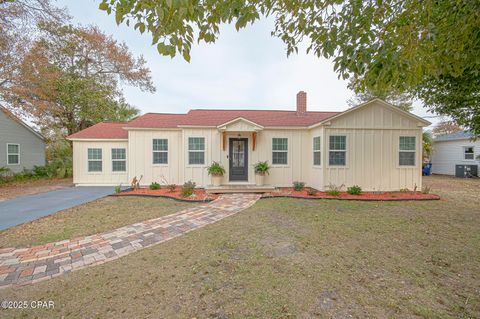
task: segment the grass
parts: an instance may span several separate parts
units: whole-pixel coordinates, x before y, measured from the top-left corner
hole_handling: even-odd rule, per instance
[[[262,200],[248,210],[197,231],[106,264],[82,270],[31,286],[0,290],[0,300],[55,300],[55,310],[5,310],[4,316],[25,316],[79,318],[193,318],[346,318],[480,318],[480,222],[480,199],[478,195],[479,180],[464,180],[442,177],[429,177],[424,180],[443,200],[424,202],[365,202],[326,200],[319,201],[278,198]]]
[[[0,232],[0,247],[23,247],[35,245],[103,232],[134,223],[170,214],[191,206],[192,208],[193,204],[180,202],[168,199],[161,198],[123,197],[106,197],[101,199],[68,209],[56,214],[44,217],[38,220],[17,226]]]

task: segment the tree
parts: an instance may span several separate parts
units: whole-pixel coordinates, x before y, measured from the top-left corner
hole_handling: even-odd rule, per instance
[[[140,32],[150,32],[160,54],[171,56],[181,53],[186,60],[190,60],[190,49],[193,41],[215,42],[222,23],[234,23],[237,30],[266,16],[272,16],[275,20],[275,27],[271,34],[278,37],[286,44],[288,54],[298,52],[299,44],[306,41],[308,51],[318,56],[333,59],[335,70],[342,79],[352,78],[356,91],[409,93],[423,100],[426,107],[439,114],[448,115],[480,135],[480,124],[478,120],[478,97],[480,93],[480,62],[479,57],[480,1],[438,1],[394,0],[372,1],[332,0],[282,0],[278,1],[266,0],[243,1],[239,0],[197,1],[147,0],[101,0],[100,9],[115,14],[116,22],[131,25]],[[452,95],[457,98],[453,106],[447,97]],[[468,92],[468,96],[463,99],[459,92]],[[470,87],[465,86],[472,79]],[[431,91],[436,94],[429,98]]]
[[[422,147],[423,151],[422,153],[423,159],[431,158],[430,157],[433,151],[433,138],[431,132],[427,131],[424,131],[422,135]]]
[[[442,121],[435,125],[432,130],[433,135],[437,136],[440,135],[463,131],[463,128],[451,121],[446,120],[442,120]]]
[[[61,22],[66,20],[68,16],[65,10],[58,8],[51,4],[50,0],[18,0],[14,1],[0,1],[0,100],[4,93],[8,91],[14,79],[17,75],[17,71],[21,62],[29,47],[33,37],[37,31],[36,25],[39,23]]]
[[[5,97],[10,104],[21,109],[33,118],[39,126],[59,130],[67,134],[71,134],[101,121],[110,120],[128,120],[138,114],[138,110],[125,102],[119,84],[124,83],[138,87],[145,91],[153,92],[155,89],[152,83],[149,69],[145,65],[145,61],[142,57],[134,58],[124,43],[120,44],[94,27],[78,27],[50,23],[40,25],[41,36],[33,45],[22,61],[17,77],[9,92]]]
[[[348,105],[351,107],[367,102],[376,98],[381,99],[393,105],[398,107],[403,110],[409,112],[413,109],[412,105],[412,101],[408,94],[404,93],[388,92],[376,92],[374,93],[370,91],[364,92],[359,92],[352,98],[347,101]]]

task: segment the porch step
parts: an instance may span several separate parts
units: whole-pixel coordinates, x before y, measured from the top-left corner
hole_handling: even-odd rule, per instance
[[[258,186],[254,184],[247,184],[245,185],[223,185],[217,186],[209,185],[205,187],[206,192],[209,193],[219,194],[222,193],[265,193],[274,191],[275,187],[270,185]]]

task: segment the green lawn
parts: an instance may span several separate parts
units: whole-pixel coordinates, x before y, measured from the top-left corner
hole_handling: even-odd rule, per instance
[[[91,318],[372,318],[480,318],[480,180],[465,180],[443,177],[428,177],[424,182],[444,198],[439,201],[404,202],[361,202],[328,200],[264,199],[246,211],[178,238],[102,265],[82,270],[31,286],[0,290],[0,300],[55,300],[55,310],[2,310],[2,317]]]

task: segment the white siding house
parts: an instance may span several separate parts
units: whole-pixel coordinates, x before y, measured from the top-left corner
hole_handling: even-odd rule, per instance
[[[480,140],[475,141],[472,139],[473,135],[467,132],[458,132],[439,136],[434,139],[432,161],[432,171],[434,174],[455,175],[455,169],[456,165],[480,165],[479,155],[480,157]]]
[[[306,92],[300,92],[297,96],[297,111],[245,110],[193,110],[185,114],[170,114],[148,113],[124,124],[114,123],[101,123],[70,136],[74,146],[74,182],[78,185],[102,184],[117,185],[142,176],[141,185],[148,185],[153,181],[180,184],[192,180],[203,188],[212,182],[205,169],[215,160],[227,169],[222,184],[255,184],[255,178],[253,164],[259,161],[268,161],[271,166],[270,174],[266,176],[266,183],[275,186],[291,186],[293,181],[303,181],[309,186],[323,190],[330,184],[349,186],[358,185],[368,191],[381,191],[421,188],[422,128],[431,124],[423,119],[377,99],[342,112],[310,112],[306,110]],[[121,147],[126,149],[126,172],[113,172],[110,155],[111,149]],[[100,164],[89,164],[88,151],[96,148],[102,149],[102,158],[95,161],[103,161],[102,170],[98,172]]]

